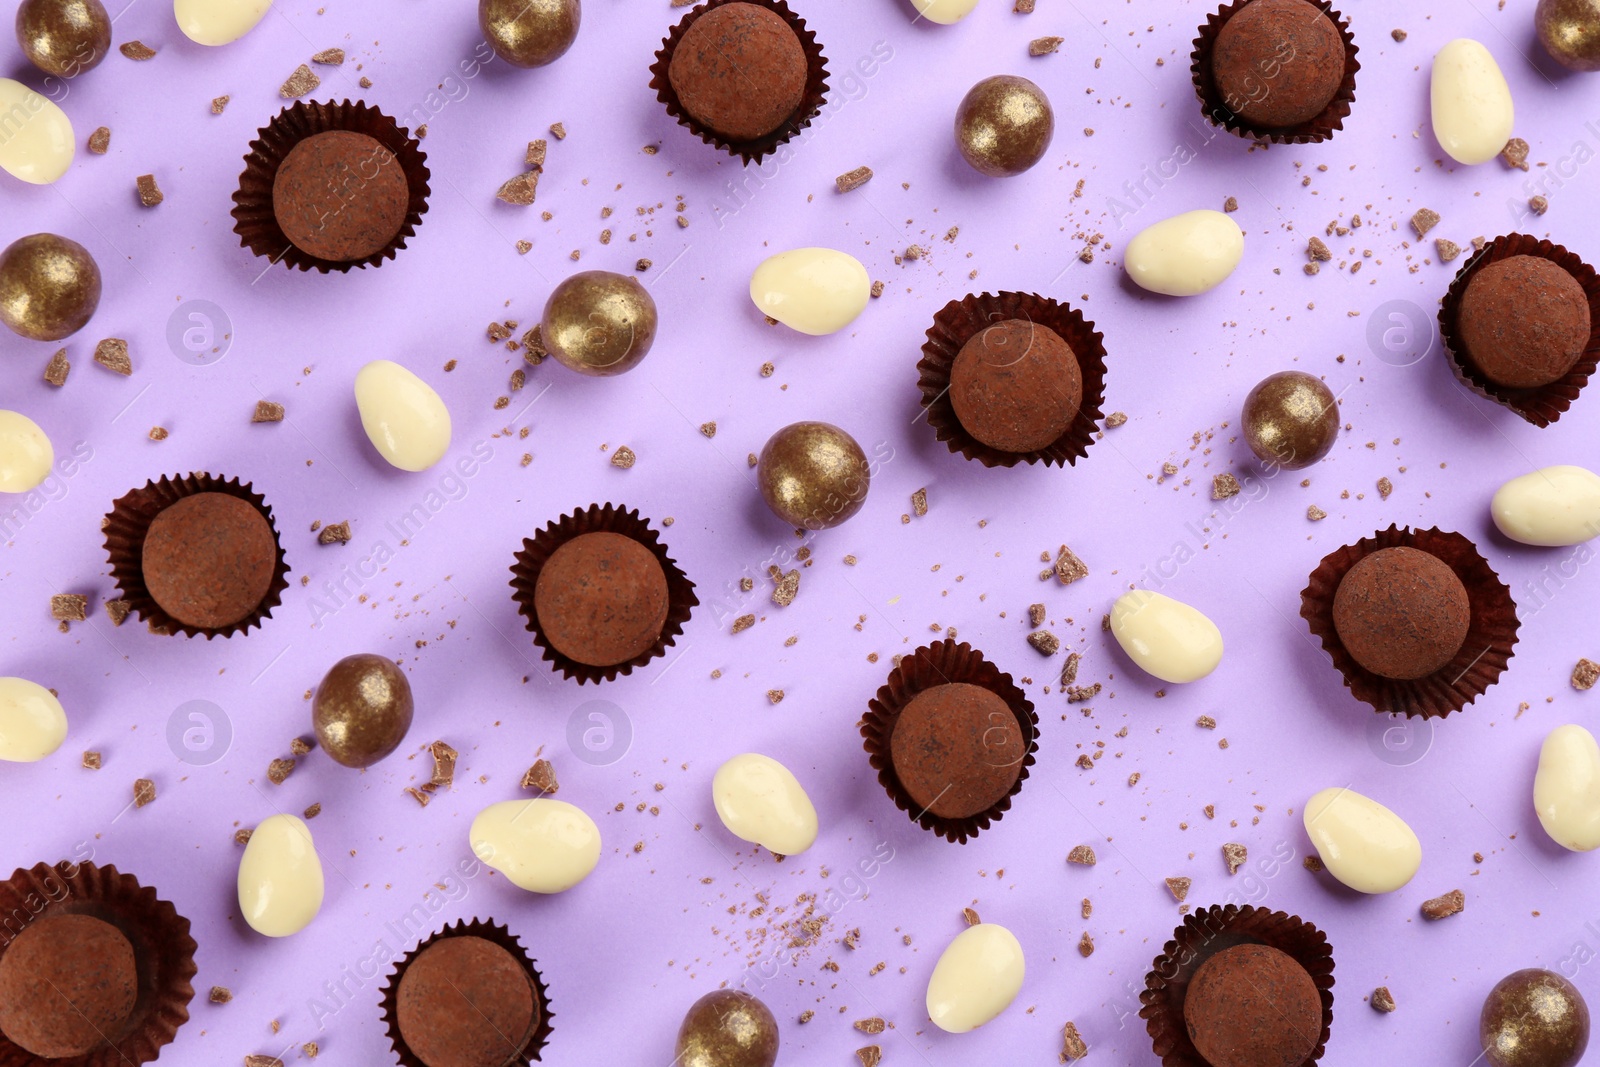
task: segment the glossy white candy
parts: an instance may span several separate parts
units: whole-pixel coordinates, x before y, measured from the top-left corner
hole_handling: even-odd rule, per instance
[[[179,27],[185,35],[198,44],[214,46],[228,44],[244,36],[262,20],[272,4],[272,0],[174,0],[174,14]]]
[[[1514,109],[1509,87],[1493,56],[1484,45],[1472,39],[1461,38],[1449,42],[1435,55],[1431,79],[1431,108],[1434,133],[1441,147],[1454,159],[1463,164],[1476,164],[1491,160],[1502,151],[1513,130]]]
[[[712,784],[715,808],[725,827],[739,839],[757,844],[778,855],[791,856],[804,852],[814,843],[818,832],[818,817],[812,802],[794,775],[782,764],[764,755],[748,753],[731,758],[718,769]]]
[[[0,77],[0,168],[22,181],[34,184],[49,184],[60,178],[73,161],[76,145],[72,124],[64,111],[51,100],[13,79]]]
[[[301,819],[293,815],[279,814],[265,819],[253,830],[240,861],[237,884],[241,914],[254,930],[271,938],[289,936],[305,928],[318,914],[324,898],[324,874],[309,828]]]
[[[1420,841],[1407,823],[1387,807],[1353,790],[1336,787],[1322,790],[1307,801],[1303,813],[1304,827],[1325,868],[1340,882],[1362,893],[1375,894],[1390,892],[1405,886],[1417,872],[1422,857]]]
[[[391,361],[377,360],[364,365],[355,380],[355,397],[365,432],[381,456],[396,468],[414,472],[427,470],[443,457],[451,441],[451,418],[448,410],[437,392],[411,371]]]
[[[1575,851],[1591,851],[1600,846],[1600,747],[1591,733],[1580,725],[1567,724],[1552,730],[1542,745],[1533,790],[1534,804],[1542,826],[1551,838],[1565,848]]]
[[[1009,930],[997,924],[981,923],[969,927],[955,937],[941,955],[930,978],[926,996],[928,1016],[937,1026],[949,1033],[966,1033],[994,1019],[1010,1005],[1019,993],[1025,976],[1025,962],[1021,945]]]
[[[1139,233],[1128,243],[1124,255],[1125,268],[1132,279],[1145,290],[1172,296],[1188,296],[1201,294],[1217,286],[1231,274],[1242,258],[1244,246],[1243,233],[1230,216],[1220,211],[1202,209],[1185,213],[1157,222]]]
[[[1491,505],[1492,520],[1505,536],[1521,543],[1540,546],[1570,546],[1579,544],[1600,534],[1600,476],[1582,467],[1558,464],[1509,480],[1494,495]]]
[[[0,410],[0,492],[19,493],[33,489],[43,482],[50,472],[54,457],[53,447],[48,437],[40,427],[26,416],[14,411]]]
[[[57,751],[66,737],[68,724],[64,710],[55,696],[46,688],[26,679],[0,676],[0,760],[16,762],[36,762]]]
[[[1161,680],[1178,683],[1194,681],[1209,675],[1219,665],[1224,649],[1222,634],[1206,615],[1189,605],[1149,590],[1133,590],[1118,598],[1111,611],[1111,630],[1121,647],[1139,667]]]
[[[814,335],[831,334],[847,326],[864,310],[870,297],[871,282],[865,267],[854,257],[833,249],[812,247],[796,249],[771,256],[756,268],[750,282],[750,297],[761,312],[799,332]]]
[[[565,802],[544,797],[529,800],[500,802],[487,807],[474,819],[470,831],[470,845],[480,860],[506,875],[516,885],[531,892],[549,894],[562,892],[580,883],[594,870],[600,856],[601,840],[597,826],[583,810]]]
[[[953,24],[966,17],[976,6],[978,0],[911,0],[924,19],[941,24]]]

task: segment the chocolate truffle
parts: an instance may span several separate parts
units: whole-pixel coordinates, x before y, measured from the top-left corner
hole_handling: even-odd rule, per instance
[[[0,321],[18,335],[32,340],[53,341],[68,337],[86,324],[96,311],[102,290],[102,279],[95,260],[84,246],[68,238],[48,233],[37,233],[16,239],[0,253]]]
[[[1463,645],[1472,620],[1467,590],[1452,568],[1428,551],[1399,546],[1379,550],[1358,561],[1342,578],[1334,598],[1333,620],[1336,633],[1351,656],[1365,669],[1386,678],[1408,681],[1424,677],[1447,665]]]
[[[23,0],[17,10],[15,26],[17,38],[28,60],[45,73],[64,78],[71,78],[97,66],[111,50],[112,21],[101,0]]]
[[[958,682],[934,686],[917,694],[899,713],[890,740],[890,759],[899,781],[914,802],[941,818],[962,819],[982,814],[1011,792],[1018,780],[1028,746],[1012,708],[994,692],[974,684]]]
[[[1600,71],[1600,0],[1539,0],[1535,13],[1535,24],[1539,39],[1551,57],[1570,70],[1581,72]]]
[[[1253,0],[1233,12],[1216,36],[1210,60],[1213,79],[1226,107],[1247,122],[1266,128],[1284,128],[1302,125],[1318,117],[1335,97],[1344,79],[1346,48],[1338,26],[1318,5],[1307,0]]]
[[[1590,1020],[1586,1002],[1577,988],[1563,976],[1548,970],[1533,968],[1516,971],[1497,983],[1484,1002],[1480,1017],[1480,1041],[1488,1067],[1576,1067],[1583,1059],[1590,1033]]]
[[[1299,1067],[1319,1044],[1324,1019],[1320,995],[1310,974],[1294,958],[1276,948],[1260,944],[1241,944],[1222,950],[1204,961],[1188,985],[1183,1007],[1185,1026],[1196,1049],[1211,1067]]]
[[[764,446],[758,461],[758,486],[770,510],[788,525],[811,530],[830,528],[845,522],[861,509],[870,487],[871,467],[858,443],[845,430],[825,422],[807,421],[790,424],[773,434]]]
[[[528,1062],[521,1056],[540,1024],[543,1007],[523,964],[501,945],[477,936],[444,937],[427,946],[405,965],[398,982],[396,1015],[399,1032],[409,1051],[427,1067],[503,1067],[507,1064]]]
[[[1534,388],[1558,381],[1570,371],[1589,343],[1591,324],[1589,299],[1578,281],[1560,265],[1540,256],[1516,255],[1484,266],[1473,274],[1462,297],[1458,314],[1459,333],[1468,357],[1492,382],[1507,388]]]
[[[659,560],[648,548],[626,535],[605,531],[581,534],[557,548],[541,568],[533,597],[540,630],[556,651],[584,665],[606,667],[625,663],[650,650],[661,637],[669,606],[667,578]]]
[[[161,511],[150,524],[142,549],[142,572],[146,589],[162,610],[178,622],[204,630],[222,629],[244,621],[257,610],[273,586],[278,560],[278,546],[272,527],[264,515],[249,502],[225,493],[204,492],[184,497]]]
[[[756,997],[740,990],[722,989],[707,994],[695,1002],[686,1014],[677,1037],[674,1067],[773,1067],[777,1060],[780,1042],[779,1027],[770,1010]]]
[[[1078,360],[1070,347],[1053,329],[1021,319],[1009,319],[983,329],[963,345],[951,370],[950,397],[957,419],[974,438],[991,447],[1008,452],[1028,452],[1047,447],[1069,429],[1081,403],[1083,383]]]
[[[565,54],[575,40],[581,23],[581,0],[478,0],[478,16],[480,29],[497,55],[515,66],[526,68],[544,66]]]
[[[375,654],[357,654],[340,659],[327,673],[317,689],[312,708],[313,726],[322,748],[336,762],[348,767],[363,768],[378,762],[396,750],[410,728],[415,705],[408,679],[392,660]]]
[[[969,90],[958,107],[954,131],[958,149],[966,161],[979,172],[994,177],[1015,176],[1028,170],[1041,159],[1051,143],[1054,126],[1053,110],[1043,90],[1029,79],[1011,75],[996,75],[980,81]]]
[[[122,1038],[138,997],[138,973],[133,949],[126,936],[113,925],[90,915],[71,913],[47,913],[23,928],[0,957],[0,1034],[44,1060],[79,1056]]]
[[[1321,460],[1332,450],[1340,429],[1337,399],[1327,385],[1315,376],[1301,371],[1284,371],[1270,375],[1254,386],[1246,398],[1242,412],[1242,423],[1247,442],[1252,451],[1263,463],[1291,470],[1303,469]]]
[[[303,252],[324,260],[345,262],[363,259],[385,249],[398,236],[408,213],[410,194],[407,178],[395,154],[372,136],[348,130],[330,130],[312,135],[297,143],[283,160],[275,176],[272,192],[273,213],[285,237]]]
[[[758,140],[778,130],[796,112],[804,98],[809,69],[805,52],[795,31],[783,17],[769,8],[756,3],[732,2],[708,10],[690,25],[673,51],[668,68],[668,81],[690,117],[734,143]]]

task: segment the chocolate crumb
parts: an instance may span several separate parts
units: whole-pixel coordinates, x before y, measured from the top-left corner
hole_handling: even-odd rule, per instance
[[[300,64],[279,89],[280,97],[287,99],[296,99],[304,96],[316,90],[321,85],[321,80],[306,64]]]
[[[245,1055],[244,1062],[244,1067],[284,1067],[283,1061],[276,1057],[258,1054]]]
[[[1214,475],[1212,486],[1212,499],[1220,500],[1236,496],[1241,492],[1241,487],[1235,476],[1229,473]]]
[[[646,258],[641,258],[636,261],[635,268],[637,272],[642,273],[648,271],[652,265],[652,261]]]
[[[1207,729],[1215,729],[1217,725],[1216,721],[1211,715],[1200,715],[1195,724],[1199,727]]]
[[[1014,11],[1019,14],[1030,14],[1034,12],[1035,8],[1035,0],[1015,0]]]
[[[91,154],[104,155],[108,151],[111,133],[108,127],[102,126],[92,132],[87,142],[87,149]]]
[[[707,438],[714,438],[717,431],[717,425],[715,421],[704,423],[698,429]]]
[[[1232,213],[1238,211],[1238,203],[1236,197],[1230,196],[1225,199],[1222,210],[1226,213]]]
[[[213,99],[210,107],[212,115],[222,115],[231,97],[230,95],[224,95]]]
[[[267,773],[268,780],[275,784],[281,784],[290,777],[296,765],[296,761],[292,759],[280,758],[271,761]]]
[[[861,1032],[871,1034],[879,1034],[885,1032],[887,1025],[885,1020],[879,1017],[858,1020],[853,1024],[855,1029]]]
[[[1069,547],[1063,544],[1060,548],[1053,567],[1056,578],[1063,585],[1070,584],[1081,579],[1089,574],[1089,568]]]
[[[86,621],[87,608],[88,596],[81,594],[58,594],[51,597],[51,614],[54,619],[66,621]]]
[[[1065,41],[1062,36],[1045,36],[1033,40],[1029,43],[1028,50],[1030,56],[1037,57],[1058,52],[1061,44]]]
[[[414,798],[421,807],[425,808],[431,800],[430,794],[414,787],[406,787],[403,791]]]
[[[1535,214],[1541,216],[1547,212],[1549,205],[1547,198],[1541,195],[1535,195],[1528,200],[1529,208]]]
[[[1069,686],[1065,688],[1068,704],[1087,702],[1102,690],[1102,684],[1097,682],[1087,686]]]
[[[549,132],[558,140],[562,140],[568,135],[563,123],[558,122],[549,127]]]
[[[1093,954],[1095,946],[1091,936],[1086,930],[1081,936],[1078,948],[1079,953],[1082,957],[1087,958]]]
[[[352,538],[349,520],[329,525],[321,530],[318,536],[319,545],[342,544],[348,543]]]
[[[252,835],[252,830],[248,828],[243,828],[236,831],[233,837],[236,844],[243,845],[248,843]]]
[[[1424,237],[1440,220],[1440,214],[1428,208],[1421,208],[1412,215],[1410,222],[1418,237]]]
[[[214,986],[210,988],[209,999],[211,1003],[220,1005],[229,1003],[232,999],[232,993],[228,988],[220,986]]]
[[[1085,844],[1075,846],[1068,852],[1067,863],[1089,866],[1096,865],[1096,856],[1091,846]]]
[[[926,488],[922,488],[911,494],[911,501],[914,514],[919,517],[926,515],[928,510],[927,497],[927,492]]]
[[[774,603],[784,607],[790,606],[797,594],[800,578],[800,572],[796,569],[788,572],[777,579],[771,598]]]
[[[1443,895],[1425,901],[1421,907],[1422,914],[1429,920],[1439,920],[1462,912],[1465,907],[1465,900],[1464,893],[1458,888]]]
[[[1084,897],[1081,903],[1081,914],[1082,918],[1087,919],[1091,917],[1093,908],[1090,898]]]
[[[330,66],[341,66],[345,61],[345,54],[342,48],[332,47],[314,54],[311,58],[313,63]]]
[[[459,752],[443,740],[436,740],[428,747],[434,761],[434,765],[430,779],[430,785],[448,787],[452,785]]]
[[[149,208],[160,205],[164,200],[164,195],[159,188],[153,174],[140,175],[136,180],[137,195],[142,206]]]
[[[1502,150],[1501,157],[1508,167],[1519,169],[1525,172],[1530,169],[1527,160],[1530,149],[1528,143],[1520,138],[1510,138]]]
[[[532,205],[535,201],[539,175],[539,171],[530,170],[505,181],[499,188],[496,194],[496,198],[508,204],[520,206]]]
[[[729,632],[735,634],[739,633],[751,627],[755,624],[756,618],[753,613],[739,616],[733,623]]]
[[[1459,256],[1461,251],[1460,247],[1454,242],[1444,238],[1437,238],[1436,243],[1436,250],[1441,263],[1450,263]]]
[[[873,173],[869,167],[861,166],[836,177],[836,188],[838,193],[845,193],[861,187],[872,179]]]
[[[1040,603],[1029,605],[1029,614],[1030,624],[1036,628],[1040,626],[1046,621],[1047,611],[1045,604]]]
[[[1396,1009],[1396,1004],[1388,988],[1384,986],[1378,986],[1371,995],[1369,1002],[1373,1009],[1381,1013],[1393,1013]]]
[[[610,461],[613,466],[623,469],[629,469],[633,467],[637,458],[635,453],[627,445],[619,447],[613,454]]]
[[[1222,853],[1228,867],[1229,874],[1234,875],[1237,871],[1247,860],[1247,847],[1237,843],[1225,843],[1222,847]]]
[[[155,783],[149,779],[141,778],[134,783],[134,802],[136,807],[141,808],[153,802],[157,796]]]
[[[1600,679],[1600,664],[1585,658],[1580,658],[1573,670],[1571,677],[1571,685],[1575,690],[1584,691],[1591,689]]]
[[[800,1014],[797,1021],[801,1024],[807,1023],[813,1018],[815,1014],[813,1010],[807,1009]],[[694,0],[688,0],[688,2],[694,2]]]
[[[55,353],[47,364],[44,374],[44,380],[50,385],[58,388],[64,385],[70,372],[71,364],[66,355],[66,349],[62,348]]]
[[[1063,1045],[1059,1062],[1063,1064],[1083,1059],[1088,1055],[1089,1049],[1074,1022],[1068,1021],[1063,1028]]]
[[[1404,29],[1398,29],[1398,28],[1391,31],[1391,38],[1398,43],[1405,41],[1408,35]]]
[[[370,89],[373,84],[369,77],[363,76],[358,83],[362,89]],[[421,130],[425,127],[426,123],[424,126],[419,128],[419,136],[421,136]]]
[[[157,54],[156,50],[150,48],[137,39],[124,43],[119,47],[119,51],[127,58],[137,61],[145,61],[151,59]]]
[[[874,298],[880,298],[884,291],[884,283],[880,280],[876,280],[872,282],[870,289],[870,296]]]
[[[1381,499],[1387,499],[1391,494],[1393,490],[1393,485],[1390,479],[1386,477],[1380,477],[1376,483],[1376,487]]]
[[[1306,253],[1311,260],[1323,262],[1331,261],[1333,257],[1332,252],[1320,238],[1313,236],[1309,239]]]
[[[1052,656],[1060,649],[1060,641],[1058,637],[1048,630],[1039,630],[1028,635],[1028,643],[1046,657]]]
[[[1124,425],[1128,420],[1126,413],[1119,411],[1114,411],[1104,419],[1106,428],[1115,428]]]
[[[1192,885],[1192,879],[1188,877],[1169,877],[1165,879],[1165,883],[1176,902],[1183,903]]]
[[[874,1044],[857,1049],[855,1054],[860,1063],[861,1067],[879,1067],[882,1057],[882,1051],[879,1045]]]
[[[779,689],[769,689],[766,694],[770,704],[776,705],[782,702],[785,694],[783,690]]]
[[[86,769],[97,770],[102,768],[102,758],[101,753],[94,751],[85,751],[82,755],[82,767]]]
[[[1064,689],[1071,686],[1075,682],[1081,660],[1080,654],[1072,651],[1067,657],[1060,676],[1060,686]]]
[[[971,927],[981,924],[981,919],[976,911],[972,907],[963,908],[962,915],[966,926]]]
[[[119,598],[104,602],[103,607],[114,626],[121,626],[131,611],[131,603]]]
[[[313,819],[321,813],[322,809],[320,802],[315,802],[306,808],[303,813],[303,818],[307,820]]]
[[[1303,867],[1308,871],[1314,873],[1320,873],[1323,869],[1323,865],[1319,857],[1312,855],[1307,855],[1302,862]]]
[[[98,343],[93,357],[96,362],[114,372],[126,376],[131,375],[133,369],[127,346],[126,340],[118,338],[106,338]]]
[[[292,739],[289,746],[291,754],[297,757],[305,755],[313,750],[314,746],[312,742],[304,737],[297,737]]]
[[[1312,505],[1307,508],[1307,517],[1311,522],[1320,521],[1327,517],[1327,513],[1322,509],[1316,505]]]
[[[552,763],[543,759],[537,759],[524,775],[521,781],[521,788],[542,794],[555,794],[560,787]]]

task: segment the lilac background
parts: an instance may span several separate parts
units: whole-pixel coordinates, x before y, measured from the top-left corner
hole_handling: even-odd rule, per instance
[[[83,140],[98,124],[113,129],[110,154],[81,153],[54,187],[0,181],[0,243],[39,229],[72,235],[96,255],[106,295],[92,324],[66,343],[75,370],[63,390],[39,380],[53,346],[4,337],[5,404],[92,453],[0,551],[0,669],[59,689],[72,732],[43,764],[3,766],[0,865],[87,856],[134,872],[192,919],[200,947],[193,1018],[161,1059],[206,1064],[317,1040],[330,1063],[389,1063],[378,1011],[380,977],[348,980],[349,1004],[325,1019],[309,1000],[356,971],[390,923],[431,899],[433,923],[493,916],[524,940],[553,993],[552,1063],[667,1063],[684,1009],[704,993],[785,955],[799,893],[860,895],[856,864],[893,849],[858,898],[775,973],[765,1000],[782,1021],[785,1064],[852,1062],[851,1051],[873,1039],[889,1064],[1055,1063],[1061,1023],[1074,1018],[1094,1049],[1093,1063],[1154,1064],[1135,997],[1151,960],[1180,918],[1162,879],[1194,879],[1190,902],[1251,901],[1297,913],[1325,929],[1337,951],[1335,1028],[1324,1062],[1468,1065],[1476,1057],[1476,1014],[1491,984],[1521,966],[1565,967],[1594,1001],[1598,972],[1569,957],[1600,942],[1591,858],[1554,847],[1537,825],[1529,800],[1537,749],[1551,727],[1593,717],[1566,675],[1579,656],[1598,654],[1590,551],[1515,547],[1493,533],[1486,503],[1505,479],[1551,463],[1600,464],[1593,395],[1550,430],[1536,429],[1467,393],[1435,349],[1413,365],[1378,358],[1366,339],[1373,322],[1424,331],[1453,273],[1406,220],[1427,205],[1442,214],[1435,236],[1547,233],[1594,262],[1600,80],[1561,75],[1536,51],[1531,1],[1345,4],[1361,48],[1358,101],[1347,129],[1326,145],[1256,150],[1201,123],[1187,78],[1199,3],[1042,0],[1035,15],[989,0],[960,26],[927,25],[902,0],[801,1],[833,70],[831,106],[763,185],[665,118],[644,69],[677,12],[658,0],[591,0],[574,49],[532,73],[497,62],[464,79],[478,39],[470,4],[284,1],[244,41],[214,51],[191,45],[162,0],[136,0],[115,24],[161,52],[147,64],[113,55],[61,100]],[[1433,730],[1400,733],[1351,699],[1296,615],[1304,577],[1325,552],[1395,522],[1455,529],[1473,537],[1512,587],[1525,614],[1511,670],[1484,699]],[[350,55],[314,99],[358,97],[405,118],[428,112],[431,207],[409,249],[381,268],[339,277],[265,269],[231,234],[230,199],[248,140],[281,106],[276,86],[315,51],[341,45]],[[1037,290],[1083,307],[1110,350],[1107,410],[1128,412],[1074,469],[982,470],[935,442],[918,416],[914,363],[923,330],[939,306],[972,290]],[[963,849],[918,830],[886,801],[854,725],[896,655],[949,625],[1019,677],[1043,720],[1039,765],[1003,822]],[[155,637],[136,621],[112,628],[99,520],[112,499],[150,476],[206,469],[252,481],[274,507],[296,583],[263,631],[215,643]],[[556,678],[539,662],[506,588],[519,540],[592,500],[676,519],[664,536],[703,603],[669,656],[597,691]],[[554,281],[579,268],[654,266],[644,277],[663,311],[656,348],[637,371],[615,380],[531,370],[527,388],[494,410],[519,356],[487,343],[492,318],[535,320]],[[814,561],[791,608],[776,608],[764,571],[799,546],[762,505],[744,458],[782,424],[821,417],[884,456],[865,509],[810,542]],[[535,898],[498,877],[444,877],[469,856],[468,823],[487,804],[520,796],[516,782],[541,747],[606,838],[601,865],[583,886]],[[314,754],[280,787],[266,765],[310,726],[306,694],[337,657],[372,650],[404,660],[418,718],[403,751],[363,775]],[[1473,36],[1494,53],[1541,171],[1445,165],[1427,120],[1428,62],[1438,46]],[[1424,841],[1424,866],[1411,886],[1379,899],[1312,877],[1298,808],[1324,785],[1350,785],[1402,813]],[[312,827],[328,873],[321,917],[302,935],[269,941],[236,916],[234,828],[322,803]],[[860,257],[887,290],[847,332],[816,340],[764,324],[744,294],[750,269],[772,250],[830,244]],[[472,478],[382,465],[362,435],[350,391],[356,368],[392,357],[434,383],[455,421],[450,460],[487,450]],[[922,1005],[927,976],[967,905],[1015,930],[1029,957],[1019,1001],[1001,1019],[954,1038],[930,1027]],[[1266,373],[1294,366],[1326,376],[1349,427],[1325,462],[1298,478],[1261,479],[1235,431],[1241,398]],[[1119,250],[1138,227],[1236,196],[1247,256],[1214,293],[1187,301],[1145,295],[1126,283]],[[980,77],[1010,71],[1034,78],[1052,96],[1059,127],[1047,160],[1025,177],[995,182],[967,170],[948,135],[957,100]],[[1111,601],[1133,581],[1159,587],[1207,611],[1230,646],[1209,678],[1159,693],[1098,627]],[[809,854],[776,865],[722,830],[708,796],[719,762],[761,750],[784,761],[808,785],[823,833]],[[1103,681],[1090,718],[1044,689],[1061,667],[1025,645],[1027,604],[1042,599],[1064,644],[1084,654],[1080,682]],[[236,333],[217,365],[174,358],[166,324],[183,301],[221,305]],[[189,767],[166,739],[173,711],[187,700],[223,708],[233,736],[219,762]],[[568,719],[593,699],[632,729],[631,748],[608,766],[584,763],[568,744]],[[518,170],[526,142],[564,121],[566,141],[553,142],[536,207],[509,208],[493,191]],[[354,603],[313,624],[315,595],[380,543],[396,553]],[[401,791],[427,779],[434,738],[462,752],[454,789],[423,810]],[[1364,217],[1317,278],[1301,273],[1305,241],[1333,220]],[[1071,587],[1039,583],[1039,555],[1066,541],[1093,573]],[[54,591],[92,593],[91,620],[63,637],[48,619]],[[439,489],[437,514],[404,547],[384,528]],[[96,340],[128,339],[131,379],[91,361]],[[1460,887],[1468,910],[1424,923],[1423,899]],[[1232,470],[1247,484],[1227,509],[1209,498],[1211,475]],[[320,548],[311,522],[352,519],[355,539]],[[253,404],[271,398],[289,410],[285,425],[250,425]],[[1230,879],[1219,853],[1227,841],[1249,846],[1252,865]],[[1542,220],[1512,213],[1543,180],[1551,207]],[[141,209],[134,178],[153,171],[168,198]],[[864,162],[878,173],[850,195],[832,178]],[[1046,33],[1067,38],[1060,54],[1030,59],[1027,42]],[[1387,983],[1400,1010],[1387,1017],[1361,1003]],[[157,781],[152,806],[131,810],[136,777]],[[850,1023],[877,1014],[895,1028],[879,1039]],[[1071,846],[1090,843],[1100,862],[1066,867]],[[609,466],[605,445],[639,455],[632,471]],[[1092,265],[1077,259],[1086,235],[1105,234]],[[734,638],[734,615],[755,611],[763,622]],[[1107,747],[1092,772],[1074,766],[1080,752]],[[931,511],[901,523],[925,485]],[[225,984],[235,1000],[213,1007],[204,990]],[[79,753],[99,749],[106,765],[86,771]],[[1359,275],[1334,269],[1371,248]]]

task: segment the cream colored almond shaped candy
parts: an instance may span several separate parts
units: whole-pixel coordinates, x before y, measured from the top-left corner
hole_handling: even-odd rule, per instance
[[[531,892],[550,894],[562,892],[579,884],[594,870],[600,856],[601,838],[597,826],[585,812],[571,804],[552,798],[499,802],[482,810],[470,826],[470,846],[481,861],[506,875],[516,885]]]
[[[1571,546],[1580,544],[1600,534],[1600,476],[1582,467],[1558,464],[1509,480],[1495,494],[1490,505],[1494,524],[1508,538],[1526,544],[1540,546]]]
[[[1555,842],[1572,851],[1591,851],[1600,846],[1600,747],[1591,733],[1581,726],[1570,724],[1553,729],[1542,744],[1533,790],[1535,808],[1544,830]]]
[[[1205,614],[1187,604],[1148,590],[1132,590],[1115,601],[1111,614],[1111,630],[1120,646],[1139,667],[1160,680],[1177,683],[1191,682],[1209,675],[1219,664],[1224,650],[1223,639],[1219,629]]]
[[[834,333],[848,325],[864,310],[870,297],[871,283],[865,267],[851,255],[828,248],[810,247],[778,253],[763,261],[752,274],[750,285],[751,299],[762,313],[801,333],[817,336]]]
[[[1422,856],[1420,842],[1407,823],[1387,807],[1353,790],[1338,787],[1322,790],[1307,801],[1303,813],[1304,828],[1324,866],[1338,881],[1362,893],[1375,894],[1392,892],[1406,885],[1418,871]]]
[[[748,753],[731,758],[718,769],[712,784],[714,806],[724,826],[739,839],[759,845],[780,856],[798,855],[812,846],[818,834],[818,817],[812,802],[794,775],[782,764],[764,755]]]
[[[245,35],[261,21],[271,6],[273,0],[174,0],[174,14],[179,28],[189,39],[201,45],[218,46],[232,43]]]
[[[68,728],[67,717],[58,699],[46,688],[26,679],[0,676],[0,760],[15,762],[36,762],[56,752],[65,739]]]
[[[9,493],[26,492],[40,485],[49,474],[54,460],[53,446],[44,431],[28,417],[18,412],[0,409],[0,492]]]
[[[1139,233],[1127,244],[1124,254],[1125,269],[1131,278],[1145,290],[1171,296],[1189,296],[1201,294],[1219,285],[1235,270],[1243,255],[1244,243],[1242,231],[1229,215],[1215,210],[1201,209],[1181,214],[1155,223]]]
[[[1009,930],[997,924],[977,923],[958,934],[939,957],[929,981],[926,997],[926,1006],[930,1020],[950,1034],[968,1032],[994,1019],[1010,1005],[1019,993],[1025,976],[1025,961],[1021,945]]]
[[[913,6],[919,11],[920,17],[925,18],[932,22],[943,24],[953,24],[963,19],[974,10],[978,0],[912,0]]]
[[[419,472],[430,468],[443,457],[451,442],[451,419],[448,409],[436,391],[411,371],[389,360],[376,360],[365,365],[357,374],[354,388],[357,405],[365,432],[381,456],[392,465],[406,471]]]
[[[263,820],[252,832],[240,861],[237,883],[238,897],[242,916],[253,929],[266,936],[279,937],[289,936],[305,928],[317,916],[323,901],[325,888],[323,870],[308,826],[296,815],[278,814]]]
[[[50,184],[61,177],[73,161],[76,145],[72,124],[64,111],[51,100],[13,79],[0,77],[0,168],[21,180],[33,184]]]
[[[1453,159],[1464,164],[1477,164],[1491,160],[1501,152],[1513,132],[1514,110],[1510,89],[1500,69],[1489,50],[1477,40],[1461,38],[1449,42],[1435,55],[1431,78],[1431,109],[1433,130],[1440,145]]]

